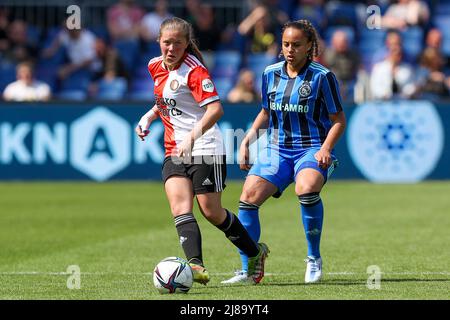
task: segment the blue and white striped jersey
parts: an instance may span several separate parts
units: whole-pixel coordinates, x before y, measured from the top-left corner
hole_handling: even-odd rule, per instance
[[[342,110],[341,100],[338,83],[334,74],[319,63],[308,61],[295,78],[290,78],[286,71],[286,61],[267,66],[263,74],[262,85],[262,107],[270,111],[269,133],[271,143],[276,144],[283,148],[290,149],[302,149],[312,147],[320,147],[324,141],[332,124],[329,118],[329,114],[335,114]]]

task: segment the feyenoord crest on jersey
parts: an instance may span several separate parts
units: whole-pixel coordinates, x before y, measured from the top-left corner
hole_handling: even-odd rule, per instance
[[[298,91],[300,95],[300,96],[304,98],[309,96],[310,95],[312,90],[311,85],[309,81],[303,81],[303,82]]]
[[[176,91],[178,89],[179,85],[179,84],[178,80],[175,79],[171,81],[170,84],[170,88],[172,91]]]

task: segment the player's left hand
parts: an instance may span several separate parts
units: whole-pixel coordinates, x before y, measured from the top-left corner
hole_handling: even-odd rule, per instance
[[[182,158],[190,158],[192,155],[192,151],[194,144],[194,140],[193,142],[190,136],[187,136],[178,147],[177,150],[177,157]]]
[[[326,169],[331,165],[332,161],[331,153],[329,150],[323,149],[321,148],[314,156],[315,158],[318,162],[319,167],[322,169]]]

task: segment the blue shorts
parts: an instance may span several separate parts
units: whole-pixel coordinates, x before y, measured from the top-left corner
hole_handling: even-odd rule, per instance
[[[333,152],[332,155],[332,163],[327,169],[323,169],[318,166],[318,162],[314,156],[321,148],[295,149],[290,149],[278,148],[278,146],[268,145],[259,153],[255,162],[247,175],[255,175],[267,180],[273,184],[278,188],[277,196],[280,196],[283,191],[293,182],[294,182],[297,175],[302,169],[309,168],[315,169],[323,175],[325,182],[337,166],[338,162]]]

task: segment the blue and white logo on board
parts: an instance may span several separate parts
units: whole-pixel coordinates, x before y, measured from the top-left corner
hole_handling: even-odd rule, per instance
[[[422,180],[428,176],[436,166],[442,154],[444,142],[444,134],[441,120],[432,103],[425,101],[392,101],[390,102],[373,102],[359,105],[353,114],[349,126],[347,140],[350,154],[356,166],[366,178],[374,182],[387,183],[412,183]]]
[[[70,161],[73,167],[97,181],[103,181],[108,179],[115,174],[126,167],[130,162],[130,127],[127,121],[105,108],[101,107],[97,107],[76,120],[71,125]]]

